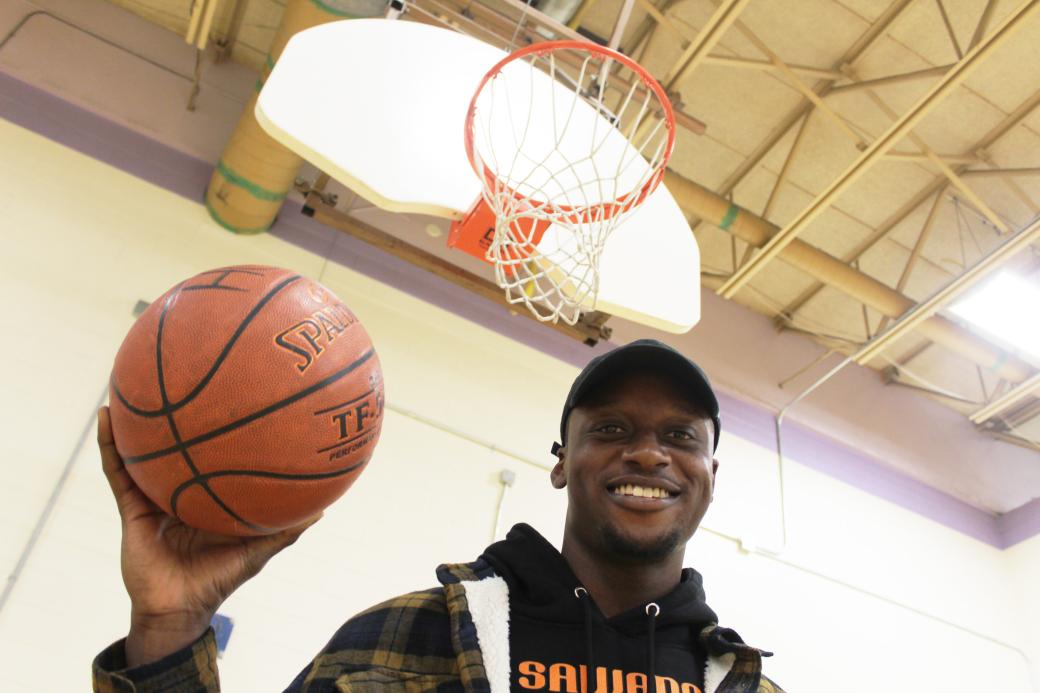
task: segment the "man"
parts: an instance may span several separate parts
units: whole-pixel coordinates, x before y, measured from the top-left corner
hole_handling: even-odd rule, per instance
[[[711,503],[718,464],[713,458],[720,432],[719,405],[705,375],[694,363],[661,342],[642,339],[593,359],[573,383],[561,419],[561,443],[552,447],[559,460],[550,475],[552,485],[569,493],[562,553],[526,525],[516,525],[505,540],[491,545],[474,563],[441,566],[436,573],[442,586],[392,599],[351,618],[289,687],[290,691],[599,691],[617,693],[692,693],[783,692],[761,673],[761,651],[745,645],[735,632],[721,627],[705,601],[699,573],[682,567],[685,546]],[[130,635],[101,653],[94,662],[94,684],[97,691],[218,691],[214,636],[208,625],[221,602],[312,523],[268,537],[245,539],[207,536],[168,519],[134,487],[115,451],[105,408],[99,414],[99,439],[105,471],[116,498],[123,524],[122,569],[132,604]]]

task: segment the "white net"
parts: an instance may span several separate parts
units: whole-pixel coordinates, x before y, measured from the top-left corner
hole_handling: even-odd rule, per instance
[[[510,303],[526,305],[541,321],[576,323],[583,311],[594,309],[599,286],[599,259],[609,235],[658,184],[672,144],[674,124],[659,96],[636,70],[622,61],[570,41],[556,48],[538,51],[506,64],[477,94],[471,126],[472,154],[477,170],[483,172],[484,198],[496,217],[495,233],[486,258],[495,265],[495,277]]]

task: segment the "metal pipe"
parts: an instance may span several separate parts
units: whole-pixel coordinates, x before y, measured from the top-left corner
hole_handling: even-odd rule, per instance
[[[607,46],[613,50],[617,50],[620,44],[623,33],[628,23],[635,0],[625,0],[620,11]]]
[[[498,539],[501,529],[501,524],[502,514],[506,497],[508,490],[515,482],[516,475],[512,470],[506,469],[501,469],[499,476],[499,481],[501,486],[499,498],[496,505],[496,509],[491,540],[493,542]]]

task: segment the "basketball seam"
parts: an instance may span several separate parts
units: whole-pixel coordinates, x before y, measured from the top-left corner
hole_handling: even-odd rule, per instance
[[[122,404],[133,413],[144,418],[157,418],[179,410],[199,396],[215,375],[230,353],[231,349],[251,322],[256,318],[262,308],[273,299],[275,295],[290,284],[301,278],[300,275],[295,275],[284,280],[268,292],[250,311],[224,346],[207,373],[192,390],[181,400],[175,403],[166,404],[158,410],[147,410],[132,405],[125,397],[116,384],[113,377],[112,387]],[[174,293],[169,296],[167,302],[181,292],[179,284]]]
[[[165,383],[162,352],[162,340],[166,316],[172,308],[181,289],[178,288],[168,296],[161,309],[156,334],[156,372],[162,405],[167,423],[176,443],[181,444],[181,437],[174,418],[174,412],[169,409],[169,402]],[[261,527],[247,521],[229,508],[226,504],[208,485],[204,478],[199,483],[203,489],[219,507],[235,520],[256,531],[261,531]],[[191,472],[193,479],[200,479],[199,471],[191,458],[189,451],[185,448],[180,451],[181,456]],[[171,499],[171,513],[177,518],[176,508]]]
[[[280,479],[285,480],[322,480],[345,475],[367,464],[370,458],[365,458],[359,462],[344,468],[327,472],[307,474],[297,474],[274,472],[259,470],[246,470],[242,469],[220,470],[200,475],[184,482],[174,490],[171,496],[171,505],[175,506],[180,494],[197,484],[203,484],[214,478],[226,476],[245,476]],[[255,528],[266,529],[260,526],[250,525]]]
[[[369,349],[358,359],[339,371],[314,384],[264,408],[243,417],[233,422],[194,437],[177,445],[170,446],[153,452],[128,457],[124,459],[124,464],[137,464],[172,454],[210,440],[237,429],[299,400],[311,394],[340,379],[362,365],[375,354],[374,349]]]

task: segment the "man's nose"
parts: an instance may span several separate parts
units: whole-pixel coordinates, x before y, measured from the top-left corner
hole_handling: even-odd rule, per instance
[[[648,469],[666,466],[670,463],[670,457],[654,431],[641,431],[633,437],[624,454],[624,461],[629,464],[636,465]]]

